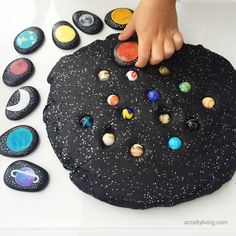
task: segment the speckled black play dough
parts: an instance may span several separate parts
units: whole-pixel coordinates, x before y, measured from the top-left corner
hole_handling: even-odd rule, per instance
[[[118,66],[113,57],[113,49],[119,42],[115,33],[102,42],[98,40],[71,55],[63,57],[52,70],[48,78],[51,87],[47,105],[44,111],[44,119],[51,144],[63,166],[70,171],[70,178],[81,190],[103,201],[117,206],[143,209],[158,206],[171,206],[212,193],[232,178],[235,171],[236,157],[235,119],[236,113],[236,72],[227,60],[201,46],[184,45],[181,51],[177,52],[171,59],[158,66],[148,66],[144,69],[138,70],[139,78],[134,82],[127,80],[126,73],[131,69]],[[183,147],[177,151],[171,150],[168,146],[168,139],[174,136],[180,137],[183,142]],[[130,148],[134,143],[143,145],[145,152],[141,158],[130,156]],[[107,132],[113,132],[116,137],[115,143],[109,147],[105,147],[102,143],[102,135]],[[157,89],[161,94],[161,101],[154,103],[150,103],[147,98],[147,92],[151,89]],[[91,128],[85,129],[81,127],[79,121],[85,115],[92,115],[94,123]],[[123,107],[131,107],[135,114],[133,120],[124,120],[121,114]],[[213,109],[206,109],[202,104],[202,99],[208,95],[214,98],[216,103]],[[118,94],[121,102],[115,107],[107,105],[106,99],[111,94]],[[179,84],[183,81],[191,82],[192,91],[186,94],[179,91]],[[186,125],[186,121],[190,118],[198,119],[199,129],[193,132]],[[110,79],[106,81],[100,81],[96,74],[105,69],[111,73]],[[171,117],[171,123],[164,125],[158,120],[161,113],[168,113]],[[164,64],[170,71],[170,75],[165,77],[159,74],[158,68]]]

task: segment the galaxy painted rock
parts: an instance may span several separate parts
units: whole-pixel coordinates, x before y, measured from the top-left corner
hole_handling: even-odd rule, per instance
[[[130,41],[132,42],[126,42],[118,44],[114,49],[114,57],[117,64],[123,67],[133,66],[137,60],[138,56],[138,43],[136,42]]]
[[[0,154],[5,156],[14,157],[20,157],[25,156],[29,154],[34,151],[37,146],[39,142],[39,138],[38,134],[36,130],[29,126],[24,125],[20,125],[12,128],[0,136]]]
[[[103,23],[101,19],[96,15],[90,12],[86,11],[78,11],[74,13],[72,18],[73,22],[79,29],[85,33],[90,34],[95,34],[99,33],[102,29],[103,27]]]
[[[33,64],[29,59],[25,58],[18,58],[11,62],[6,68],[3,74],[2,79],[3,77],[3,82],[8,86],[16,86],[21,84],[31,77],[33,75],[34,71],[34,66]]]
[[[18,120],[23,118],[33,111],[37,106],[38,105],[40,100],[40,96],[37,90],[33,87],[29,86],[25,86],[20,88],[13,93],[8,102],[6,106],[5,113],[6,117],[11,120]]]
[[[42,29],[41,29],[37,27],[29,27],[21,32],[17,35],[14,41],[14,47],[16,51],[22,54],[29,54],[35,51],[43,44],[44,40],[45,37],[43,32]]]
[[[40,191],[45,188],[48,184],[49,180],[49,176],[47,171],[41,167],[37,165],[27,161],[20,160],[12,163],[6,170],[4,176],[4,181],[7,186],[12,189],[20,191],[31,192],[36,192]]]
[[[104,19],[106,24],[112,28],[118,30],[123,30],[125,27],[129,22],[132,16],[133,12],[133,10],[126,8],[118,8],[113,10],[109,12],[108,12]]]
[[[192,200],[211,193],[215,191],[232,178],[236,168],[236,137],[235,128],[236,106],[236,72],[227,60],[199,45],[197,46],[184,44],[182,49],[157,66],[148,65],[144,68],[138,70],[138,79],[132,82],[126,77],[127,72],[136,69],[132,66],[122,67],[114,60],[113,49],[119,45],[118,33],[107,37],[104,41],[98,40],[71,55],[61,58],[51,72],[48,78],[51,87],[47,105],[44,111],[44,120],[52,147],[65,168],[71,172],[70,177],[73,183],[81,190],[107,203],[122,207],[146,209],[152,207],[173,206],[180,203]],[[148,91],[153,89],[158,90],[162,98],[157,102],[150,102],[147,95]],[[185,80],[193,86],[189,93],[182,93],[179,89],[179,84]],[[119,95],[120,101],[114,106],[108,105],[107,98],[114,94]],[[98,73],[103,70],[109,71],[110,78],[102,81],[98,78]],[[89,128],[85,128],[91,124],[88,119],[80,125],[80,119],[87,114],[93,118],[93,125]],[[195,126],[193,121],[186,123],[191,117],[198,120],[200,126],[196,131],[190,131]]]
[[[72,49],[78,46],[80,42],[80,38],[76,30],[75,29],[69,22],[65,21],[59,21],[53,26],[52,35],[53,40],[56,46],[62,49],[67,50]]]

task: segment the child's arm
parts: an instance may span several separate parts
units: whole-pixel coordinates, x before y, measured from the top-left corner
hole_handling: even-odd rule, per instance
[[[134,33],[136,31],[138,36],[139,46],[139,56],[138,60],[136,64],[137,67],[144,67],[149,62],[152,64],[159,64],[162,60],[170,58],[176,50],[180,50],[183,44],[183,37],[178,28],[176,8],[176,0],[141,0],[133,15],[131,20],[122,33],[120,34],[119,39],[123,41],[129,39]]]

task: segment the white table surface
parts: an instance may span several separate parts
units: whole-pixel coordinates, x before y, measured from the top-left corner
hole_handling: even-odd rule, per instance
[[[76,50],[66,51],[61,50],[54,45],[51,36],[51,30],[54,23],[60,20],[66,20],[70,22],[73,13],[78,10],[87,9],[97,14],[103,19],[106,13],[113,8],[122,6],[134,8],[138,0],[48,0],[1,0],[0,7],[0,73],[2,73],[9,62],[20,56],[13,48],[14,37],[23,29],[34,25],[41,27],[45,31],[46,40],[43,46],[36,52],[28,56],[34,63],[36,70],[34,76],[23,84],[35,86],[39,90],[41,97],[40,106],[30,115],[20,121],[9,121],[4,114],[5,106],[11,94],[20,86],[13,88],[5,86],[0,80],[0,134],[16,125],[25,124],[33,126],[39,133],[41,140],[40,144],[36,151],[22,159],[30,161],[43,167],[50,173],[50,183],[44,191],[37,193],[27,193],[14,191],[5,186],[3,182],[3,175],[8,165],[12,163],[15,159],[0,156],[0,235],[24,235],[28,232],[35,232],[35,235],[41,235],[49,230],[51,235],[60,229],[65,231],[58,231],[56,235],[81,235],[76,232],[93,233],[107,235],[114,231],[113,235],[128,232],[138,235],[149,232],[149,236],[160,229],[162,236],[166,232],[172,233],[185,232],[192,235],[203,233],[219,235],[223,232],[231,236],[236,230],[236,206],[235,202],[236,194],[236,176],[215,193],[171,208],[156,208],[142,211],[120,208],[101,202],[79,190],[69,179],[68,172],[64,169],[51,148],[42,119],[42,113],[47,100],[49,85],[46,80],[51,69],[60,57],[71,53]],[[185,37],[186,42],[196,44],[202,44],[206,47],[224,56],[236,67],[236,1],[198,1],[178,1],[178,7],[180,27]],[[91,36],[80,32],[81,42],[80,47],[88,44],[96,39],[103,39],[114,31],[105,25],[101,33]],[[187,226],[183,223],[187,220],[225,221],[225,225],[191,225]]]

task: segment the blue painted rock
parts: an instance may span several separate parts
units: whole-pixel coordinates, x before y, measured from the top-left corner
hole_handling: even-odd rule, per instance
[[[45,188],[47,185],[49,181],[49,176],[46,170],[39,166],[30,162],[21,160],[19,161],[13,162],[6,170],[4,176],[4,181],[7,186],[12,189],[20,191],[31,192],[37,192]]]
[[[41,29],[37,27],[29,27],[21,32],[17,35],[14,41],[14,47],[16,51],[22,54],[29,54],[35,51],[43,44],[44,40],[45,37],[43,32],[42,29]]]
[[[69,22],[65,21],[59,21],[53,26],[52,35],[53,40],[56,46],[62,49],[69,50],[67,49],[72,49],[78,46],[80,42],[80,38],[76,30],[75,29]]]
[[[78,11],[74,13],[72,18],[73,22],[79,29],[85,33],[90,34],[95,34],[99,33],[102,29],[103,27],[103,23],[101,19],[96,15],[90,12],[86,11]]]
[[[5,114],[8,119],[13,120],[18,120],[23,118],[33,111],[37,106],[38,105],[40,100],[40,96],[38,92],[35,88],[29,86],[25,86],[15,91],[10,98],[8,102],[5,110]]]
[[[10,129],[0,136],[0,154],[5,156],[12,157],[20,157],[25,156],[29,154],[34,151],[37,146],[39,142],[39,138],[38,134],[36,130],[29,126],[23,125],[19,125],[21,126],[17,126]]]
[[[32,76],[34,72],[34,66],[32,62],[29,59],[25,58],[19,58],[9,63],[5,70],[3,74],[3,82],[8,86],[16,86],[23,83],[24,82]]]

